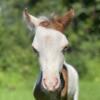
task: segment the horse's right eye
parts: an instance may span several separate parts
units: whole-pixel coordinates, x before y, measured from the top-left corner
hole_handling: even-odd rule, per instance
[[[38,51],[33,47],[32,46],[33,51],[38,54]]]

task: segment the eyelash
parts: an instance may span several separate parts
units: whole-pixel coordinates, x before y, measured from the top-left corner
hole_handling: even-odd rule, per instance
[[[33,51],[37,54],[38,54],[38,51],[33,47],[32,46]]]
[[[67,51],[68,47],[67,46],[63,48],[62,52],[65,53]]]
[[[66,47],[63,48],[62,52],[65,53],[68,49],[67,45]],[[37,54],[38,54],[38,51],[33,47],[32,46],[33,51]]]

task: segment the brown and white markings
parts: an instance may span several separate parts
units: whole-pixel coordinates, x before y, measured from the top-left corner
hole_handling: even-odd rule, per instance
[[[72,20],[74,16],[74,10],[71,10],[67,12],[64,16],[60,17],[56,17],[49,19],[46,17],[40,17],[38,18],[31,15],[27,12],[27,9],[25,9],[23,13],[24,19],[29,29],[33,30],[34,27],[35,29],[35,35],[33,41],[32,46],[38,54],[39,55],[39,59],[41,72],[40,76],[36,84],[34,91],[34,95],[36,99],[37,100],[74,100],[78,100],[78,76],[77,72],[74,68],[74,67],[65,62],[64,57],[63,51],[68,47],[68,43],[69,44],[67,39],[63,33],[65,28],[69,25]]]

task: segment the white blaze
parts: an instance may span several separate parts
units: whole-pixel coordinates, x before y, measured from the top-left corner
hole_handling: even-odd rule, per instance
[[[64,56],[62,52],[62,51],[64,47],[64,46],[68,45],[68,41],[64,35],[60,32],[53,29],[48,29],[41,26],[40,26],[36,28],[36,32],[32,45],[39,53],[39,58],[41,69],[43,73],[43,77],[45,77],[49,78],[50,81],[53,79],[50,77],[54,76],[58,78],[59,80],[59,73],[61,68],[62,68],[64,61]]]

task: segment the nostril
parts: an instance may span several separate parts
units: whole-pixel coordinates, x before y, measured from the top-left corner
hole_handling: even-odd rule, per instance
[[[46,89],[50,91],[52,91],[58,89],[59,85],[59,81],[58,78],[53,78],[51,81],[45,78],[42,79],[44,89]]]
[[[44,81],[47,79],[43,78],[43,82]]]
[[[55,81],[54,88],[57,86],[58,82],[58,78],[55,78]]]

